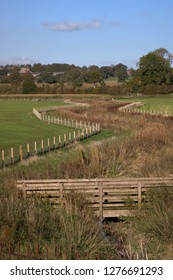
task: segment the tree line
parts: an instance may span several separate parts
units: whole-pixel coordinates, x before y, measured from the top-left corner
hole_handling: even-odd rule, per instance
[[[100,86],[105,86],[105,80],[111,78],[116,80],[129,88],[133,89],[133,90],[150,85],[162,86],[163,85],[169,85],[173,84],[173,70],[172,65],[173,59],[173,55],[164,48],[160,48],[148,53],[140,58],[137,64],[137,70],[130,69],[125,65],[121,63],[116,65],[97,67],[99,66],[94,65],[87,67],[85,66],[81,67],[73,65],[56,63],[44,65],[39,63],[31,65],[17,65],[19,66],[7,65],[0,68],[0,79],[1,83],[8,83],[17,87],[22,86],[22,93],[32,93],[36,92],[36,83],[59,84],[62,88],[67,83],[71,85],[74,88],[81,88],[84,82],[92,84],[95,89],[96,83],[100,83]],[[22,69],[26,69],[24,73],[22,73]]]

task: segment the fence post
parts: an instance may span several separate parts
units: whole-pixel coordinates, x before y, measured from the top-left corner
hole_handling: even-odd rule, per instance
[[[48,151],[50,151],[50,139],[48,137],[48,143],[47,141],[48,145]]]
[[[59,149],[61,146],[61,135],[59,135]]]
[[[4,150],[2,150],[2,169],[5,165],[5,159]]]
[[[24,160],[23,159],[23,154],[22,145],[20,145],[19,149],[19,153],[20,161]]]
[[[11,165],[15,164],[14,163],[14,151],[12,147],[11,149]]]
[[[34,142],[34,153],[36,157],[37,154],[37,142]]]
[[[71,132],[69,132],[69,142],[71,142]]]
[[[41,142],[41,153],[44,153],[44,143],[42,139]]]
[[[66,145],[66,143],[67,139],[66,134],[64,134],[64,145]]]
[[[53,140],[53,144],[55,150],[56,147],[56,137],[54,135]]]
[[[88,127],[86,127],[86,138],[88,138]]]
[[[76,140],[76,132],[74,130],[73,135],[73,139],[75,143]]]
[[[138,184],[138,209],[141,209],[142,195],[142,186],[140,182]]]
[[[78,130],[78,142],[80,139],[80,130]]]
[[[30,147],[28,143],[27,145],[27,157],[31,156],[30,155]]]
[[[84,140],[85,133],[84,132],[84,127],[82,130],[82,140]]]

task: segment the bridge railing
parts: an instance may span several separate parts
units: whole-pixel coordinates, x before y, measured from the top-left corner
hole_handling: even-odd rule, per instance
[[[87,199],[87,203],[93,207],[96,213],[100,218],[109,217],[113,217],[126,216],[130,215],[130,211],[129,207],[130,205],[140,209],[142,203],[146,198],[146,192],[151,188],[170,186],[173,187],[173,177],[161,177],[159,178],[129,178],[91,179],[70,179],[34,180],[21,180],[17,181],[17,188],[20,193],[26,198],[31,198],[36,195],[44,199],[49,199],[50,203],[55,206],[61,204],[65,195],[66,194],[70,194],[72,192],[79,193],[83,193]]]

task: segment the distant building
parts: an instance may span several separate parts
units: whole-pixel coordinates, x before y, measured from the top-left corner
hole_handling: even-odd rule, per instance
[[[31,73],[31,72],[29,68],[30,67],[22,67],[20,71],[19,72],[20,74],[24,74]]]

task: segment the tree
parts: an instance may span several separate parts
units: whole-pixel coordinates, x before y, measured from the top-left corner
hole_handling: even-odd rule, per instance
[[[42,83],[43,82],[52,84],[56,82],[56,78],[54,77],[52,73],[50,73],[44,72],[40,74],[38,81]]]
[[[126,66],[121,63],[117,64],[114,68],[114,76],[118,78],[118,82],[119,80],[120,82],[124,81],[128,78],[127,67],[128,66]]]
[[[89,70],[85,75],[85,81],[89,83],[93,83],[94,85],[95,88],[95,84],[99,82],[101,83],[103,81],[103,77],[102,73],[98,70]]]
[[[109,77],[113,76],[113,67],[109,66],[102,66],[100,69],[101,72],[104,78],[104,79],[108,79]]]
[[[68,71],[66,75],[66,79],[68,83],[69,82],[75,89],[75,87],[79,87],[83,85],[83,80],[84,82],[83,78],[82,71],[78,69],[72,69]]]
[[[18,69],[14,69],[12,73],[10,75],[10,83],[17,87],[21,84],[22,78],[21,74],[19,73]]]
[[[153,53],[160,56],[161,57],[167,60],[168,60],[168,61],[170,64],[170,66],[173,61],[173,55],[172,54],[168,52],[168,50],[164,48],[158,48],[160,49],[156,49]]]
[[[34,76],[33,78],[32,74],[28,73],[24,75],[22,86],[22,92],[25,94],[29,94],[36,93],[36,86],[34,80]]]
[[[151,52],[146,55],[140,58],[138,65],[139,67],[137,71],[137,76],[144,85],[149,84],[153,84],[151,83],[158,84],[167,83],[168,85],[171,81],[171,69],[170,64],[168,60],[159,55],[154,53],[155,52]]]

